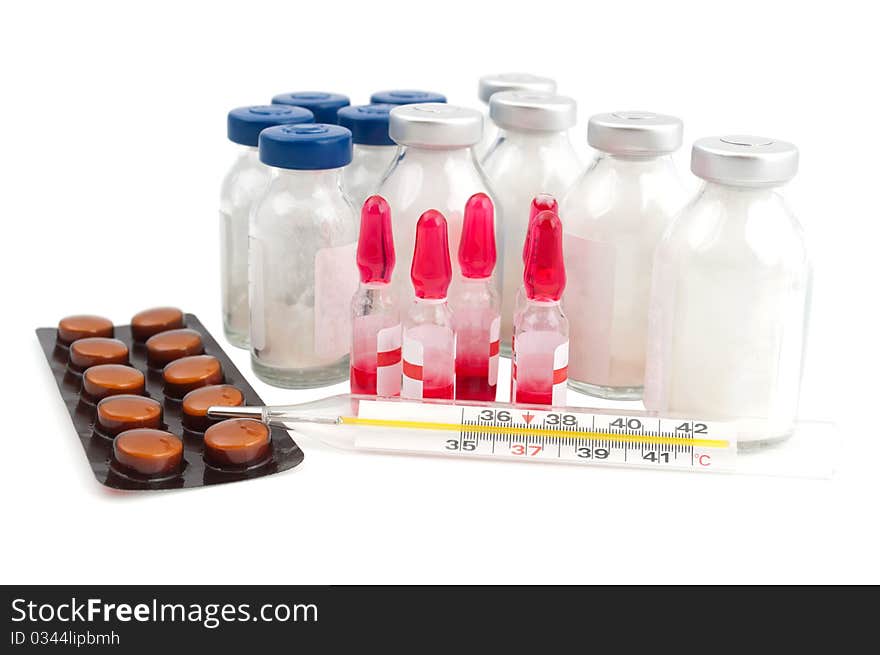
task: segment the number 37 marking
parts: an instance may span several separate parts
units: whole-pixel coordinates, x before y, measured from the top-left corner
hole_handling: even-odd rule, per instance
[[[511,454],[519,456],[535,456],[543,450],[543,446],[539,445],[515,444],[511,444]]]

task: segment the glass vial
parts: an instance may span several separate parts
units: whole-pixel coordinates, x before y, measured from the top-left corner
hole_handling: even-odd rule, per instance
[[[224,333],[228,341],[236,347],[247,348],[249,344],[248,333],[249,312],[248,293],[248,236],[249,214],[256,199],[268,183],[272,170],[260,162],[257,148],[259,133],[268,127],[284,124],[311,123],[314,119],[310,111],[302,108],[281,106],[251,106],[233,109],[227,116],[227,133],[229,140],[240,146],[239,153],[223,181],[220,196],[220,232],[222,309]]]
[[[553,211],[541,211],[533,221],[528,242],[528,252],[523,280],[526,294],[525,306],[516,321],[512,369],[512,401],[518,403],[554,405],[566,405],[569,338],[569,325],[560,303],[566,283],[566,276],[563,253],[563,231],[559,217]]]
[[[502,318],[501,335],[503,352],[509,353],[513,327],[514,301],[523,278],[521,258],[528,229],[531,201],[538,193],[561,197],[577,179],[584,169],[569,140],[568,131],[576,123],[576,103],[572,98],[534,91],[507,91],[494,94],[490,102],[490,115],[499,128],[498,137],[483,160],[483,167],[501,203],[501,212],[504,218],[504,268],[502,288]]]
[[[462,400],[496,401],[500,346],[500,301],[491,277],[494,271],[497,256],[494,231],[494,208],[489,197],[482,193],[471,196],[465,208],[462,235],[458,251],[458,261],[463,277],[454,301],[454,325],[456,337],[455,368],[456,375],[455,398]]]
[[[642,397],[650,288],[654,252],[667,227],[686,201],[685,191],[671,156],[681,146],[683,126],[679,118],[646,112],[616,112],[592,116],[588,124],[588,142],[599,153],[593,163],[563,199],[560,210],[565,232],[565,253],[569,282],[563,303],[572,325],[569,368],[569,386],[578,391],[609,399],[636,400]]]
[[[296,106],[306,108],[313,113],[315,122],[326,124],[337,124],[337,110],[350,105],[350,100],[346,95],[335,93],[312,91],[302,91],[276,95],[272,99],[272,104]]]
[[[484,129],[483,136],[480,142],[475,148],[478,158],[482,159],[497,137],[498,129],[490,117],[489,112],[490,98],[496,93],[506,91],[521,91],[555,93],[557,88],[556,82],[550,78],[524,73],[513,72],[486,75],[480,78],[478,86],[478,97],[485,107],[484,116]]]
[[[646,408],[661,412],[722,419],[739,419],[739,446],[751,446],[780,440],[791,434],[797,413],[811,272],[800,225],[775,189],[796,175],[799,153],[792,143],[751,136],[727,136],[699,139],[692,148],[691,171],[706,182],[673,223],[657,249],[651,298],[645,397]]]
[[[399,396],[401,387],[402,335],[398,309],[390,289],[390,279],[396,261],[392,234],[390,209],[382,196],[370,196],[363,205],[357,253],[357,263],[360,275],[360,285],[352,301],[352,338],[350,380],[351,393],[392,397]]]
[[[447,222],[450,248],[457,253],[461,233],[463,212],[466,202],[473,194],[482,192],[492,198],[496,211],[496,243],[501,244],[499,225],[502,219],[486,178],[474,157],[471,147],[480,140],[482,125],[481,117],[478,111],[440,103],[400,105],[390,112],[389,135],[401,147],[378,191],[388,202],[391,209],[395,248],[399,264],[392,275],[393,290],[402,308],[408,307],[415,294],[407,276],[413,256],[417,221],[427,209],[434,209],[443,214]],[[453,271],[452,294],[461,278],[460,271]],[[497,285],[503,262],[499,256],[494,279]]]
[[[270,384],[291,388],[309,388],[342,381],[348,378],[351,335],[350,304],[357,287],[356,248],[358,225],[354,210],[341,188],[342,168],[351,161],[351,133],[346,128],[325,124],[275,126],[261,132],[259,141],[260,161],[273,168],[273,177],[257,202],[251,216],[249,260],[251,354],[252,368],[259,378]]]
[[[446,220],[437,210],[427,210],[417,222],[415,250],[411,268],[411,280],[415,295],[408,308],[403,327],[403,369],[401,397],[413,399],[453,399],[455,384],[455,356],[456,344],[453,315],[447,303],[447,295],[452,276]]]
[[[361,207],[366,199],[374,194],[396,155],[398,146],[390,138],[388,132],[389,114],[395,105],[385,104],[374,104],[340,108],[337,116],[339,124],[352,132],[353,148],[352,162],[343,170],[343,186],[344,190],[356,208]]]

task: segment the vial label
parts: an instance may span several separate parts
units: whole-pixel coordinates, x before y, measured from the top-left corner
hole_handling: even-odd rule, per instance
[[[566,405],[567,393],[568,369],[569,357],[569,342],[568,341],[557,346],[554,352],[553,369],[552,406],[562,406]]]
[[[563,299],[563,307],[566,315],[571,317],[570,328],[570,340],[576,345],[571,354],[570,372],[572,379],[605,386],[615,386],[612,373],[612,352],[615,285],[626,281],[615,279],[615,245],[590,240],[565,233],[564,238],[565,263],[568,282]],[[645,349],[642,343],[639,350]]]
[[[351,323],[349,315],[351,299],[357,290],[359,277],[356,265],[356,241],[346,245],[320,249],[315,256],[314,342],[315,350],[318,356],[329,359],[337,359],[347,355],[351,341]]]
[[[421,341],[413,339],[404,339],[402,350],[402,381],[401,396],[405,398],[418,399],[423,399],[424,375],[424,347]]]
[[[266,334],[264,313],[265,307],[262,242],[253,239],[249,240],[249,272],[250,324],[250,341],[253,351],[259,351],[264,349],[266,345]]]
[[[495,317],[490,327],[489,359],[488,374],[488,382],[491,387],[497,385],[500,353],[500,317]]]
[[[402,358],[401,337],[401,324],[379,330],[377,334],[377,363],[376,392],[377,396],[394,397],[401,395]]]

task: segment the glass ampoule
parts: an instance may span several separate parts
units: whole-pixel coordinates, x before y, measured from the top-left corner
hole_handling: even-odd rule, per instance
[[[374,195],[363,203],[357,254],[357,261],[360,277],[360,285],[352,300],[352,335],[350,385],[352,393],[393,397],[400,395],[402,354],[401,349],[402,334],[398,309],[390,285],[391,275],[395,265],[395,254],[392,234],[390,209],[383,197]]]
[[[456,335],[456,399],[494,401],[496,397],[500,350],[500,303],[498,293],[491,278],[497,257],[494,230],[494,207],[488,195],[479,193],[472,196],[465,206],[462,233],[458,251],[458,260],[463,280],[454,297],[454,324]]]
[[[447,301],[447,294],[452,278],[446,220],[442,214],[434,209],[424,212],[417,222],[413,257],[410,275],[415,296],[408,308],[403,327],[403,371],[401,397],[414,399],[431,398],[453,399],[455,383],[455,350],[456,342],[452,314]]]
[[[523,279],[526,293],[526,303],[514,327],[516,349],[513,358],[513,400],[518,403],[564,405],[566,400],[569,326],[560,304],[566,281],[562,247],[562,225],[558,215],[551,211],[542,211],[533,222]]]

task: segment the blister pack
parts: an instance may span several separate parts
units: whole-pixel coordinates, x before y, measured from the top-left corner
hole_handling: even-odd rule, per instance
[[[150,490],[193,487],[251,479],[290,469],[302,462],[304,453],[285,430],[253,420],[214,421],[207,416],[208,406],[261,404],[261,399],[196,316],[168,307],[149,309],[133,317],[131,325],[114,326],[110,320],[97,316],[73,316],[62,319],[57,328],[39,328],[35,330],[93,471],[99,483],[115,489]]]

